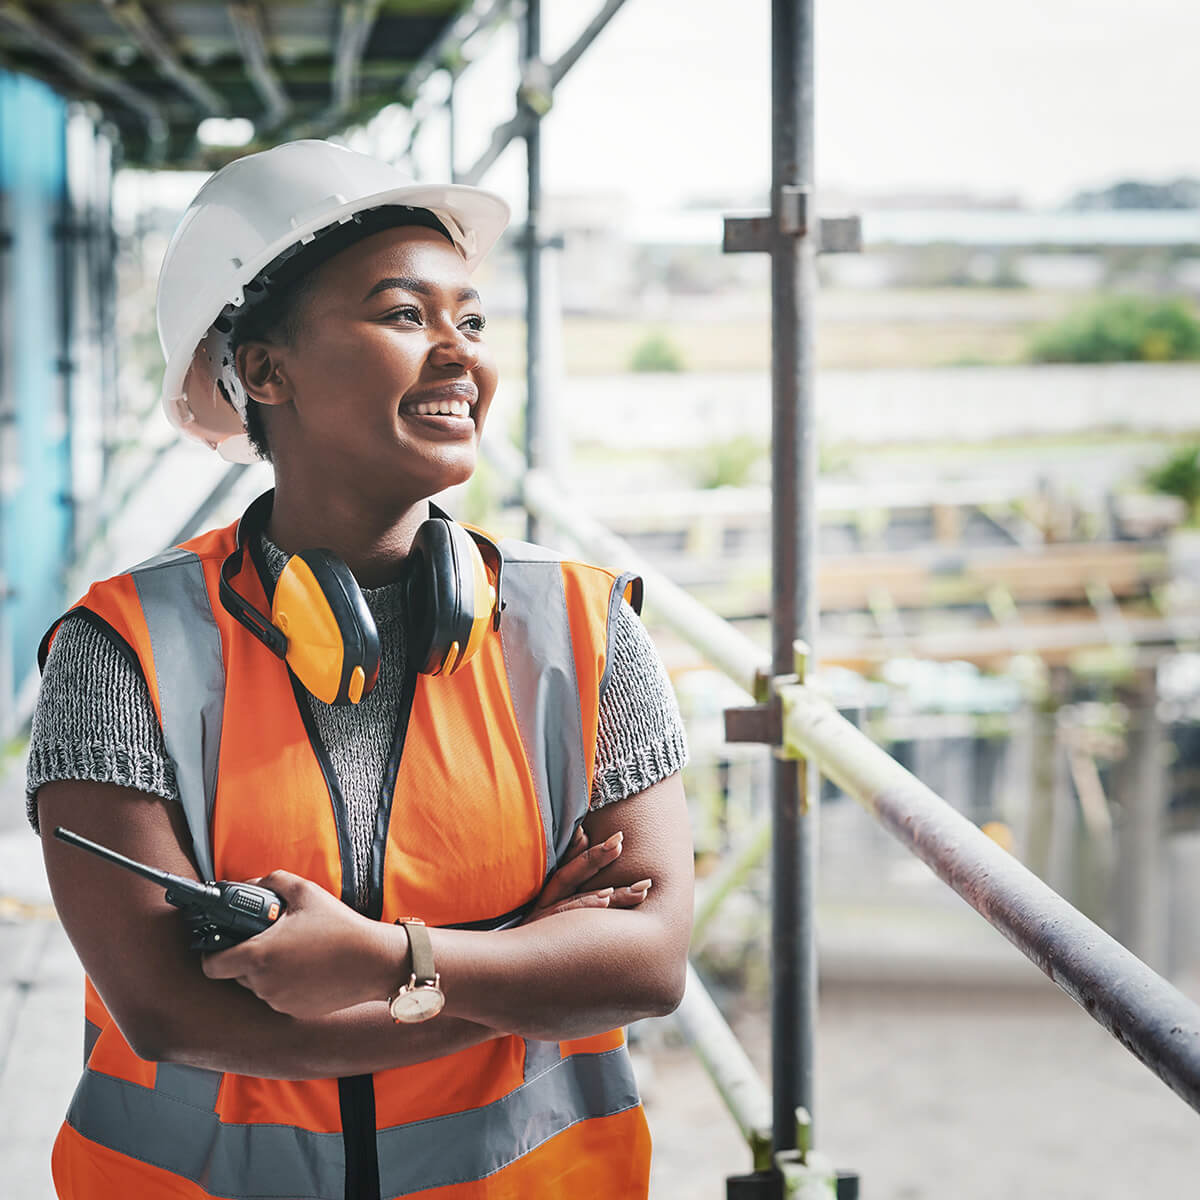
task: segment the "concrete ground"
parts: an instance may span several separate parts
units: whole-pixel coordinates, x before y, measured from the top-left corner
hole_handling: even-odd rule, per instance
[[[822,951],[824,985],[820,1012],[817,1111],[817,1142],[840,1166],[859,1170],[865,1200],[1003,1200],[1032,1195],[1044,1200],[1139,1200],[1150,1196],[1196,1196],[1200,1164],[1198,1116],[979,921],[975,940],[938,932],[938,954],[918,938],[873,946],[861,921],[832,926]],[[6,1200],[52,1200],[48,1153],[77,1077],[82,1057],[82,983],[78,961],[51,911],[37,843],[19,818],[19,795],[0,795],[0,1194]],[[643,1028],[637,1055],[654,1141],[653,1200],[721,1200],[726,1175],[749,1170],[749,1157],[702,1069],[665,1022]],[[768,1072],[767,1022],[761,1010],[743,999],[729,1006],[737,1032],[765,1077]]]

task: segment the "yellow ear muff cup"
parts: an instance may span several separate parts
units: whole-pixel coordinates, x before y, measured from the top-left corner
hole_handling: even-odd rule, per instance
[[[380,653],[378,635],[371,615],[349,568],[331,553],[321,550],[304,550],[290,558],[277,582],[272,604],[272,622],[288,636],[286,662],[301,684],[313,695],[327,704],[357,703],[374,685],[378,677]]]

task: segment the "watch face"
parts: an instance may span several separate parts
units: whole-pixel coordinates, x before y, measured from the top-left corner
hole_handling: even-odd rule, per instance
[[[391,1000],[390,1007],[391,1016],[397,1021],[408,1023],[420,1022],[428,1019],[440,1012],[444,1004],[444,996],[440,989],[429,985],[404,989]]]

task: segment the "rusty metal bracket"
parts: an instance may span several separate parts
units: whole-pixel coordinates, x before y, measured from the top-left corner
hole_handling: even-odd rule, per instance
[[[776,676],[761,676],[762,688],[756,687],[755,695],[761,702],[753,706],[731,708],[724,710],[725,728],[725,741],[729,743],[754,743],[785,748],[784,717],[789,688],[805,682],[811,651],[807,644],[800,639],[793,642],[793,660],[796,673]],[[802,757],[785,750],[784,757]]]
[[[777,213],[756,214],[743,217],[725,217],[724,222],[723,253],[768,252],[770,239],[776,228],[780,233],[796,237],[806,237],[809,231],[810,189],[786,184],[780,190]]]
[[[793,237],[807,237],[814,231],[811,211],[812,199],[809,189],[785,184],[780,191],[778,212],[724,217],[723,253],[769,252],[771,236],[776,232]],[[861,217],[854,215],[838,217],[820,217],[815,220],[816,253],[845,253],[862,251]]]
[[[743,217],[725,216],[722,249],[723,253],[735,253],[764,252],[768,250],[772,223],[772,218],[768,213]]]
[[[725,725],[725,741],[729,743],[755,743],[773,745],[781,745],[783,733],[782,711],[778,701],[766,704],[726,709],[724,713]]]

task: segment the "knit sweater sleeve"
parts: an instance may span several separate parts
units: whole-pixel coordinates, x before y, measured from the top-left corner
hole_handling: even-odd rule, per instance
[[[610,636],[610,666],[606,686],[600,700],[595,773],[592,784],[591,805],[593,809],[640,792],[686,766],[688,750],[682,720],[667,673],[645,627],[629,605],[622,600]]]
[[[66,619],[59,628],[46,661],[33,720],[26,776],[27,818],[38,831],[37,790],[45,783],[61,779],[117,784],[173,800],[178,798],[174,766],[168,755],[145,680],[103,633],[82,619]]]

